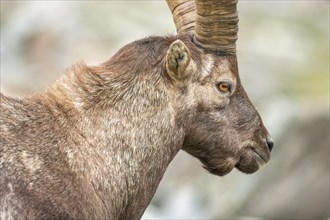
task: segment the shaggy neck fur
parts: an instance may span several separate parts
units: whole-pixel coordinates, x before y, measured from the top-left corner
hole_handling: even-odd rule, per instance
[[[79,64],[69,69],[63,77],[47,91],[46,95],[39,95],[38,99],[47,106],[51,113],[63,127],[63,132],[67,133],[67,141],[69,145],[59,149],[65,155],[69,168],[73,170],[82,184],[81,188],[87,191],[86,195],[93,195],[94,209],[98,210],[99,216],[85,216],[90,217],[118,219],[131,219],[140,218],[151,199],[168,165],[181,147],[183,142],[183,128],[176,123],[176,117],[174,108],[170,102],[171,98],[166,89],[164,80],[159,72],[151,73],[147,75],[133,75],[114,73],[105,66],[90,68],[83,64]],[[105,211],[110,209],[112,213]]]

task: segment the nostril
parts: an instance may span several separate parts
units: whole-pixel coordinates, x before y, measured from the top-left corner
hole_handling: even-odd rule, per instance
[[[268,137],[266,141],[267,141],[267,144],[270,151],[272,151],[272,150],[274,146],[274,142],[272,138]]]

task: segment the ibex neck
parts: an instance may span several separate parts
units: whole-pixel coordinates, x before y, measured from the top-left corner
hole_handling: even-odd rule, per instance
[[[67,155],[69,167],[85,180],[85,184],[95,190],[95,194],[103,203],[103,210],[113,210],[114,213],[108,213],[104,216],[125,219],[140,218],[151,199],[169,163],[180,149],[183,142],[183,128],[177,124],[175,112],[170,103],[165,87],[162,82],[142,81],[132,78],[131,87],[120,92],[114,90],[121,90],[126,82],[112,81],[112,76],[91,76],[79,70],[80,77],[67,75],[62,80],[62,81],[49,90],[48,96],[58,96],[55,102],[60,102],[74,113],[61,116],[70,118],[67,119],[69,131],[64,131],[73,134],[69,137],[74,145],[63,149]],[[84,84],[85,80],[103,79],[107,77],[107,81],[99,82],[102,87],[90,87],[95,81],[89,81]],[[91,68],[84,71],[91,71]]]

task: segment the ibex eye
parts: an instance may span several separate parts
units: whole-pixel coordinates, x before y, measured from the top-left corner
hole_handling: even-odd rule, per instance
[[[230,84],[231,83],[225,82],[220,82],[216,84],[218,90],[223,93],[227,93],[230,92],[231,87]]]

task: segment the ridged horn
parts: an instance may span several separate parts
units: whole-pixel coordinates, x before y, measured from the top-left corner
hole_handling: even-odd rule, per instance
[[[233,55],[236,54],[236,45],[238,29],[238,17],[237,6],[238,0],[195,0],[196,5],[195,28],[195,36],[194,40],[196,44],[208,50],[214,51],[215,53],[222,54],[229,54]]]
[[[178,34],[185,32],[190,32],[194,30],[195,26],[195,5],[194,0],[167,0],[167,3],[171,11],[173,16],[173,20],[175,24],[177,31]]]

